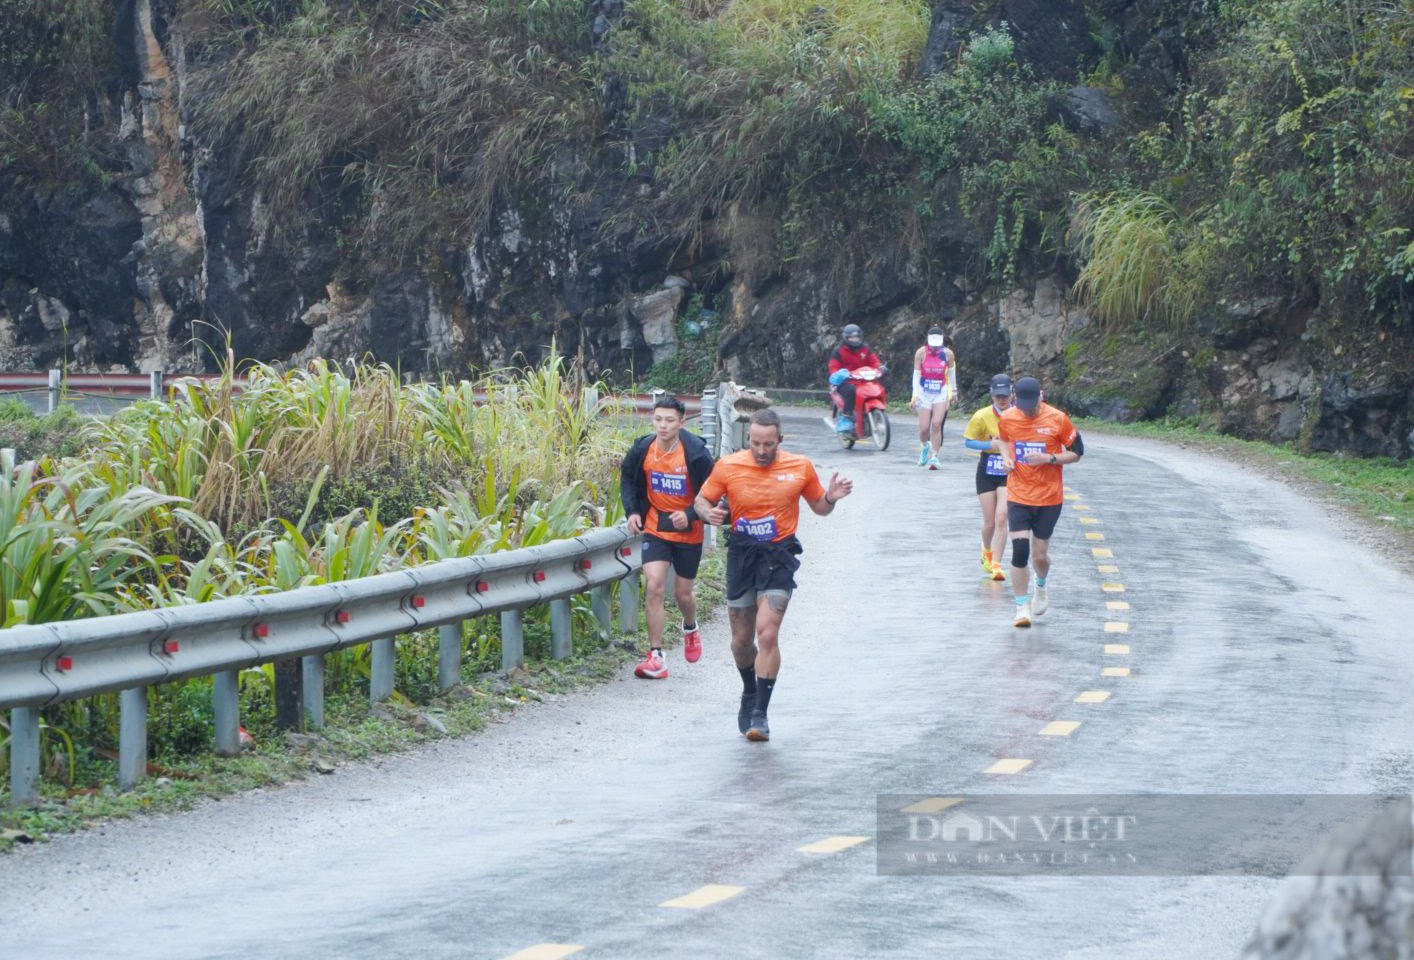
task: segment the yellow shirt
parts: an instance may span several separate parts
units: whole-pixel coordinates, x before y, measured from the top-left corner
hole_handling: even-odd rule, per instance
[[[990,404],[974,413],[964,431],[964,437],[971,440],[986,441],[998,439],[1000,435],[999,418],[995,408]]]

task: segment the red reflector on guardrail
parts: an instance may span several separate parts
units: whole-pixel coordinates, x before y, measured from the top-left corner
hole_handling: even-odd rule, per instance
[[[413,595],[409,602],[411,607],[420,609],[425,606],[425,597],[422,595]]]
[[[252,635],[256,638],[265,638],[269,636],[270,630],[268,625],[263,623],[255,624],[252,629]]]
[[[620,549],[620,554],[626,557],[632,555],[632,548],[627,546]]]
[[[55,662],[55,666],[58,671],[70,671],[73,667],[73,661],[72,657],[66,656],[59,656]]]
[[[335,621],[339,624],[345,624],[351,621],[351,614],[345,610],[340,610],[335,613]]]
[[[535,583],[543,582],[546,578],[546,573],[543,571],[535,571],[533,575],[533,579]]]
[[[592,568],[592,560],[589,558],[582,558],[579,563],[580,568],[587,570]]]
[[[166,654],[174,654],[180,650],[180,645],[178,640],[168,640],[164,642],[163,649]]]
[[[476,592],[481,593],[488,592],[490,588],[490,584],[485,581],[478,581],[476,584]]]

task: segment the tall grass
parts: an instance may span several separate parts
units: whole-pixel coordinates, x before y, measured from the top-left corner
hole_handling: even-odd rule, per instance
[[[539,367],[494,372],[473,381],[402,385],[391,367],[367,365],[344,372],[324,363],[285,373],[258,364],[249,368],[246,388],[237,391],[231,364],[217,380],[182,384],[167,404],[146,401],[88,428],[84,456],[0,464],[0,609],[5,627],[185,603],[350,579],[424,562],[550,542],[617,518],[616,463],[629,438],[580,369],[554,355]],[[49,740],[80,760],[115,744],[118,699],[100,697],[48,709]],[[203,679],[165,685],[152,693],[156,717],[189,712],[190,703],[206,703]],[[348,693],[369,674],[366,649],[332,654],[327,678],[333,694]],[[385,517],[381,506],[420,464],[435,464],[446,484],[414,490],[404,514]],[[153,723],[153,750],[168,756],[202,743],[186,722],[169,728]],[[242,695],[260,714],[269,701],[270,671],[261,669],[242,681]],[[435,663],[404,665],[408,677],[435,676]],[[330,490],[366,493],[362,502],[330,502]],[[435,645],[411,643],[407,656],[436,658]],[[345,483],[350,476],[368,478],[367,489]],[[492,662],[499,649],[480,650]]]
[[[1094,311],[1098,319],[1111,326],[1152,321],[1181,325],[1190,318],[1200,298],[1206,254],[1203,244],[1184,244],[1183,225],[1171,204],[1156,195],[1141,192],[1132,194],[1084,195],[1074,208],[1069,235],[1072,248],[1083,265],[1075,284],[1075,294]]]

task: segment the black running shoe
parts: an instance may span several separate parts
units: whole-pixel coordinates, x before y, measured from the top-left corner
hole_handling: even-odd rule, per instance
[[[747,739],[753,741],[769,741],[769,731],[766,714],[758,711],[753,711],[749,727],[746,732]]]
[[[745,736],[750,726],[756,697],[754,691],[749,693],[744,692],[741,696],[738,719],[739,732]]]

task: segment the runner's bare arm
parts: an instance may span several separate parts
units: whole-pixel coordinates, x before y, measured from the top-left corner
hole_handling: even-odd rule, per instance
[[[824,496],[815,500],[806,500],[813,512],[822,516],[830,514],[833,510],[836,503],[852,492],[852,481],[841,477],[837,473],[832,475]]]
[[[708,523],[714,525],[722,525],[727,521],[728,513],[725,507],[715,506],[700,493],[696,498],[694,504],[694,509],[698,516]]]
[[[627,525],[630,533],[635,535],[642,532],[643,528],[642,516],[637,513],[632,513],[627,518]]]

